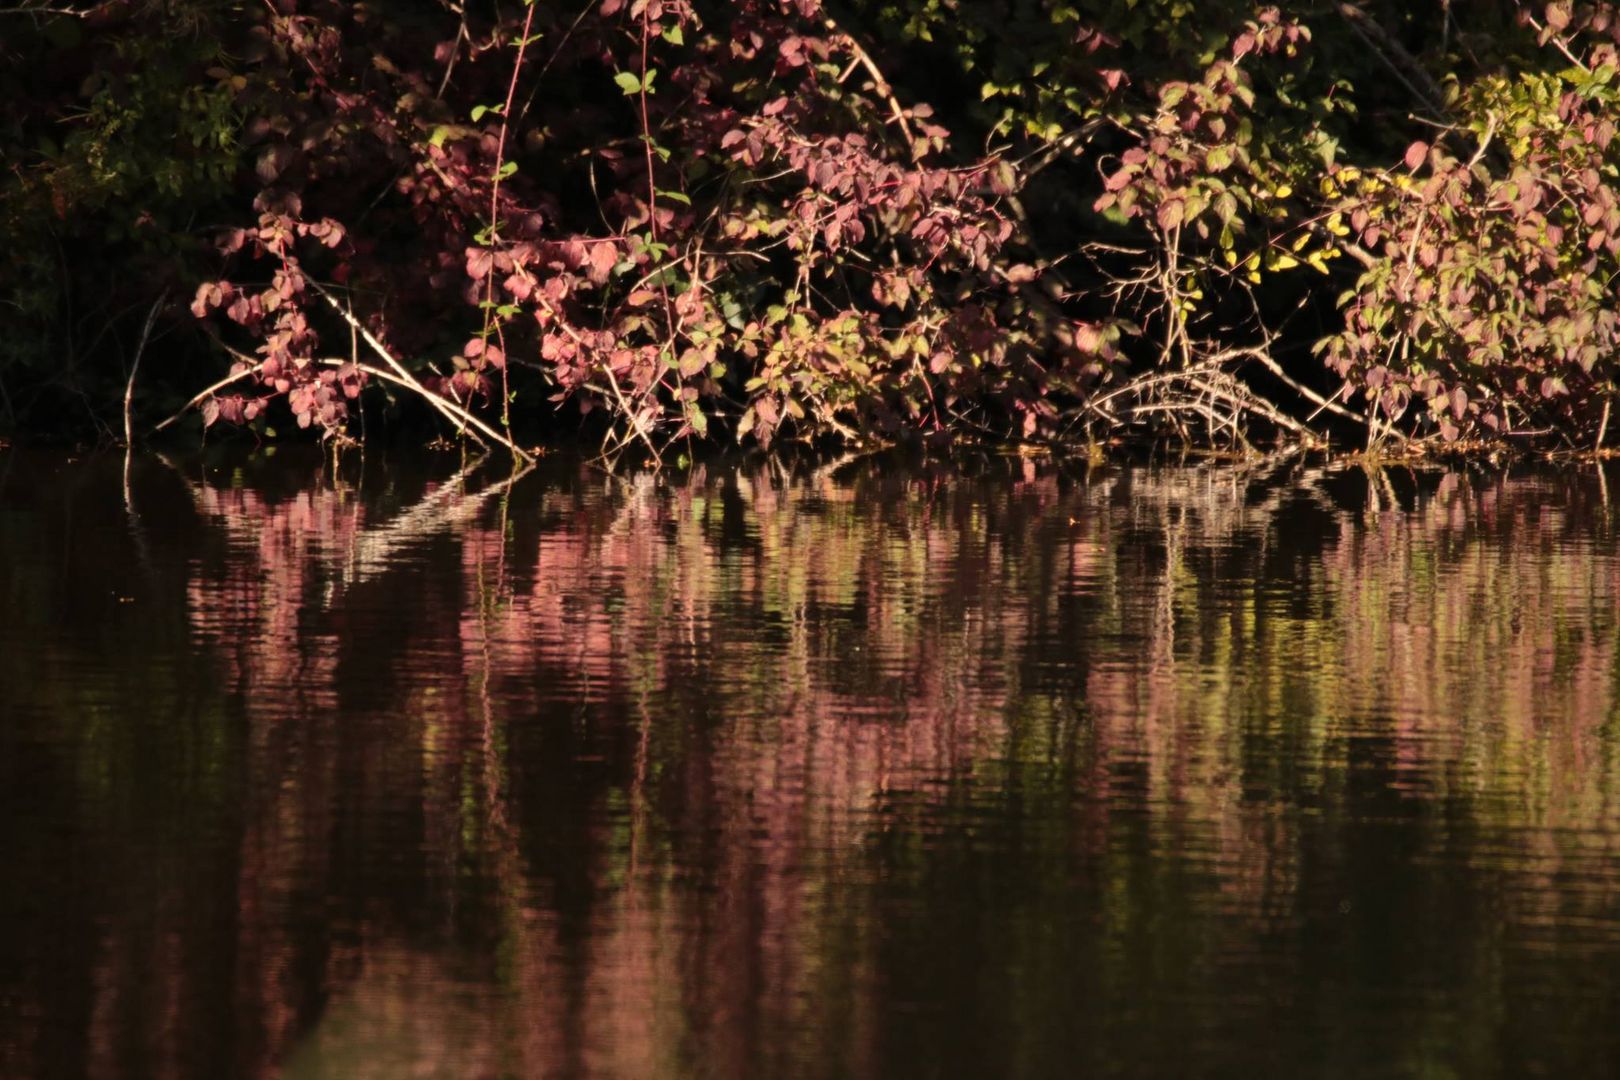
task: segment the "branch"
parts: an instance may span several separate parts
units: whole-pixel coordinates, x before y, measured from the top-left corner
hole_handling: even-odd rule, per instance
[[[152,429],[152,434],[162,431],[179,420],[188,412],[225,387],[243,378],[257,373],[263,366],[263,360],[248,368],[237,372],[217,381],[198,393],[177,411]],[[252,358],[235,350],[227,348],[233,355],[246,362],[252,362]]]
[[[36,17],[46,15],[58,15],[79,18],[88,18],[94,10],[82,10],[66,8],[38,7],[25,5],[11,8],[0,8],[0,16],[17,15]]]
[[[1252,347],[1242,347],[1225,351],[1210,358],[1212,363],[1244,356],[1257,360],[1277,379],[1303,397],[1319,406],[1319,411],[1324,410],[1362,424],[1367,424],[1366,418],[1341,406],[1287,375],[1283,368],[1264,349]]]
[[[903,108],[886,78],[871,56],[855,38],[843,30],[834,18],[826,14],[823,24],[827,30],[844,38],[857,63],[871,76],[876,93],[890,106],[893,118],[898,124],[906,138],[908,146],[914,156],[916,139]]]
[[[127,382],[123,405],[123,412],[126,448],[133,446],[132,398],[137,374],[157,315],[167,297],[166,288],[153,303],[146,316],[134,354]]]
[[[409,388],[425,399],[444,416],[460,427],[468,426],[506,448],[515,456],[530,464],[535,459],[511,440],[458,404],[431,391],[415,378],[383,344],[323,287],[312,279],[308,279],[309,284],[335,312],[347,322],[387,364],[396,373],[390,379]]]
[[[1422,100],[1439,116],[1449,115],[1443,92],[1413,56],[1360,6],[1347,0],[1341,0],[1333,5],[1355,32],[1413,95]]]

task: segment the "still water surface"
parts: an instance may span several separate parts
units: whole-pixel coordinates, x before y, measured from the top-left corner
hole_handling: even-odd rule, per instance
[[[1003,460],[956,470],[860,461],[837,469],[712,468],[659,480],[552,462],[517,480],[445,459],[323,471],[315,460],[135,461],[126,505],[119,463],[0,453],[0,1076],[209,1078],[1369,1076],[1598,1076],[1620,1069],[1620,564],[1607,478],[1595,469],[1541,475],[1381,474],[1321,467],[1092,469]]]

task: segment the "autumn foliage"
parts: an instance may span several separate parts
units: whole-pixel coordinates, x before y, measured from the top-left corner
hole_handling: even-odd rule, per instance
[[[507,430],[584,423],[613,447],[718,439],[962,437],[1092,441],[1126,432],[1245,444],[1259,436],[1319,437],[1329,420],[1375,439],[1525,435],[1583,445],[1605,437],[1612,383],[1619,214],[1615,74],[1620,25],[1610,4],[1245,4],[1020,4],[791,0],[607,0],[567,9],[557,5],[122,0],[52,14],[28,4],[7,16],[1,219],[24,253],[0,273],[0,289],[28,329],[0,349],[1,404],[13,424],[122,391],[139,317],[158,300],[167,343],[140,391],[155,419],[207,385],[202,420],[357,435],[357,403],[431,397]]]

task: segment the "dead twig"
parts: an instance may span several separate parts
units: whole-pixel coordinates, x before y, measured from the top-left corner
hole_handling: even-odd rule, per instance
[[[133,446],[133,429],[132,404],[134,387],[137,375],[156,317],[167,297],[166,289],[153,303],[147,314],[133,355],[130,372],[127,380],[123,404],[123,415],[126,447]]]
[[[916,139],[905,111],[886,78],[872,57],[854,37],[842,29],[838,22],[830,16],[825,16],[823,24],[828,31],[844,39],[856,61],[872,78],[874,90],[890,107],[892,116],[905,136],[908,147],[915,154]]]
[[[175,413],[152,428],[152,434],[162,431],[182,418],[185,414],[205,401],[223,388],[239,380],[254,374],[262,369],[263,362],[252,363],[252,358],[233,350],[229,350],[242,361],[250,363],[250,367],[236,372],[217,381],[198,393]]]
[[[460,429],[472,428],[475,438],[481,435],[504,447],[516,457],[531,464],[535,458],[509,438],[460,405],[428,389],[362,324],[322,286],[311,279],[309,284],[337,314],[349,324],[394,373],[388,379],[414,391]]]

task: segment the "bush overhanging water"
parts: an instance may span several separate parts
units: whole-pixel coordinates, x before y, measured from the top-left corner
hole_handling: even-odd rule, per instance
[[[1368,438],[1534,438],[1601,448],[1613,398],[1620,227],[1616,79],[1620,25],[1613,4],[1208,4],[919,0],[608,0],[577,5],[307,0],[125,0],[95,4],[25,3],[2,13],[0,218],[14,245],[0,288],[17,331],[0,344],[0,407],[13,427],[109,414],[124,397],[156,311],[165,361],[148,363],[133,402],[159,418],[192,395],[205,423],[285,424],[349,434],[368,386],[425,399],[473,437],[490,441],[576,411],[605,416],[608,444],[660,450],[685,439],[973,437],[1081,441],[1138,431],[1241,446],[1260,433],[1314,439],[1328,420],[1367,429]]]

